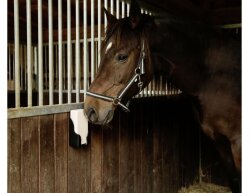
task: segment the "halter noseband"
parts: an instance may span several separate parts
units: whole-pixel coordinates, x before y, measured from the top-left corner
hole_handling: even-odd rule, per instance
[[[140,56],[137,67],[135,68],[134,75],[129,81],[125,87],[126,88],[122,89],[120,93],[115,97],[108,96],[92,92],[87,91],[86,94],[89,96],[100,99],[105,101],[112,102],[112,104],[116,106],[120,106],[124,111],[129,112],[128,104],[126,105],[124,105],[121,101],[125,94],[134,83],[137,83],[138,89],[139,87],[139,92],[141,91],[143,86],[143,82],[141,80],[141,75],[145,74],[145,63],[144,65],[145,53],[144,40],[142,40],[141,50],[140,52]]]

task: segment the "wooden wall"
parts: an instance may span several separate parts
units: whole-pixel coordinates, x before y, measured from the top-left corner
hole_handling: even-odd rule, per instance
[[[114,120],[108,127],[95,126],[90,125],[89,129],[88,144],[79,149],[74,149],[68,145],[68,133],[69,115],[68,113],[17,119],[12,119],[8,121],[8,193],[54,193],[166,193],[177,192],[180,187],[194,182],[198,180],[199,144],[199,130],[193,115],[193,106],[189,99],[184,97],[170,98],[163,97],[156,99],[136,99],[132,102],[131,109],[132,112],[128,114],[118,110],[115,115]]]

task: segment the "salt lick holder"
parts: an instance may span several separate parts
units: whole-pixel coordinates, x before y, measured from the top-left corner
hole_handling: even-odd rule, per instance
[[[70,111],[69,128],[69,145],[74,148],[79,148],[83,146],[83,145],[87,145],[88,127],[88,121],[86,117],[84,115],[83,109],[75,109],[77,110],[72,110]]]

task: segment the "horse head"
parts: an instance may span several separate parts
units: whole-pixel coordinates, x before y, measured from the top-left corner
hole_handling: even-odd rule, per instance
[[[131,1],[130,12],[129,17],[118,19],[106,10],[105,11],[106,17],[108,22],[106,31],[106,35],[101,47],[101,56],[99,68],[96,76],[90,87],[85,100],[84,109],[85,114],[90,122],[97,124],[107,124],[112,120],[115,109],[119,106],[128,111],[128,109],[125,104],[131,97],[135,95],[151,81],[153,73],[152,61],[151,61],[149,35],[154,29],[155,24],[152,17],[141,13],[140,8],[136,1]]]

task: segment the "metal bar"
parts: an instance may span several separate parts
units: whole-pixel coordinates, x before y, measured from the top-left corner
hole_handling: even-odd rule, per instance
[[[62,102],[63,97],[62,93],[63,83],[62,74],[63,76],[62,71],[62,58],[63,60],[62,51],[62,0],[58,0],[58,41],[59,39],[58,44],[58,62],[59,70],[58,68],[59,72],[59,104],[62,104],[63,100]]]
[[[45,88],[48,89],[48,46],[46,46],[45,49],[45,76],[46,74],[45,79]]]
[[[76,0],[76,38],[75,51],[76,55],[75,62],[75,68],[76,84],[76,100],[77,104],[79,102],[80,86],[80,52],[79,54],[80,50],[80,45],[79,28],[79,0]]]
[[[53,105],[47,106],[49,105],[43,106],[37,106],[21,108],[12,108],[8,109],[8,119],[18,118],[34,116],[44,115],[61,113],[68,112],[75,109],[82,109],[84,108],[84,104],[82,103],[77,103],[73,104],[67,104],[57,105]]]
[[[98,0],[98,67],[99,67],[101,55],[101,0]]]
[[[31,0],[26,0],[26,10],[27,28],[27,64],[28,82],[28,107],[31,107],[32,105],[32,65],[31,67],[32,59],[32,55],[31,51],[32,47],[32,42],[31,25]]]
[[[129,14],[130,4],[127,3],[127,17],[129,17]]]
[[[33,88],[36,89],[38,88],[37,82],[38,84],[37,80],[38,68],[38,62],[37,64],[38,60],[37,47],[33,47],[33,52],[34,56],[33,54],[34,58],[33,57],[34,65],[34,69],[33,74],[34,72],[33,81]]]
[[[86,39],[89,41],[87,42],[91,42],[91,37]],[[57,42],[53,42],[53,45],[57,45],[59,43]],[[62,41],[63,44],[67,44],[67,39],[66,41]],[[44,46],[50,45],[47,43],[43,43]],[[94,40],[97,41],[98,41],[98,37],[95,37]],[[83,43],[83,39],[80,39],[80,43]],[[75,43],[75,40],[71,40],[71,43]],[[101,40],[104,40],[104,37],[101,37]]]
[[[14,31],[15,35],[14,39],[15,47],[15,82],[15,107],[18,108],[20,107],[20,72],[19,55],[19,4],[18,6],[19,1],[18,0],[14,0]]]
[[[125,3],[126,2],[122,1],[122,18],[126,17],[125,16]]]
[[[42,22],[42,0],[38,0],[38,71],[39,69],[38,76],[38,94],[39,106],[42,106],[43,104],[43,43]]]
[[[67,81],[68,93],[67,97],[68,99],[68,103],[71,103],[71,92],[72,88],[71,83],[71,76],[72,70],[71,66],[72,60],[72,55],[71,38],[71,0],[67,0],[67,71],[68,83]]]
[[[110,9],[112,15],[113,15],[114,9],[114,0],[110,0],[110,7],[111,11]]]
[[[63,89],[66,89],[66,63],[65,58],[66,54],[65,56],[66,45],[63,45],[62,50],[62,59],[63,73]]]
[[[54,74],[53,57],[53,13],[52,0],[48,0],[48,6],[49,14],[48,12],[49,32],[49,92],[49,103],[51,106],[54,102],[53,101],[53,97],[54,79]]]
[[[84,49],[83,47],[84,51],[84,92],[85,90],[84,95],[84,99],[86,98],[86,94],[88,82],[87,76],[88,78],[88,60],[87,60],[88,55],[88,51],[87,47],[88,49],[87,33],[87,0],[84,0],[83,11],[84,9]],[[92,62],[91,65],[92,67]]]
[[[118,8],[120,8],[119,4],[119,0],[116,0],[116,18],[119,19],[120,15],[120,9]]]
[[[98,47],[98,41],[94,43],[96,44],[95,47],[95,61],[98,61],[99,52]],[[95,74],[96,74],[98,69],[99,63],[97,62],[95,62]]]
[[[104,28],[106,31],[107,23],[107,19],[105,13],[104,14]],[[107,9],[108,9],[108,1],[106,0],[104,0],[104,8]]]
[[[94,31],[94,0],[91,0],[91,83],[94,79],[94,75],[95,71],[94,67],[95,69],[94,64],[95,60],[94,55],[94,34],[95,36]],[[85,41],[85,36],[84,39]],[[87,37],[86,38],[87,40]]]
[[[25,63],[25,56],[24,45],[20,45],[20,69],[24,69],[26,68]],[[20,73],[20,82],[21,80],[20,84],[22,85],[20,85],[22,90],[26,89],[25,88],[25,76],[24,71]]]
[[[58,89],[58,43],[55,45],[54,45],[53,49],[55,57],[54,55],[54,63],[55,61],[54,66],[55,69],[54,70],[54,79],[55,83],[54,84],[55,88],[53,89]]]
[[[21,75],[23,72],[24,76],[24,90],[27,90],[27,46],[22,47],[24,48],[23,52],[24,50],[23,58],[24,56],[24,61],[23,70],[21,67]]]
[[[241,26],[241,23],[236,23],[234,24],[227,24],[219,26],[222,28],[228,29],[237,28],[241,28],[242,24]]]

